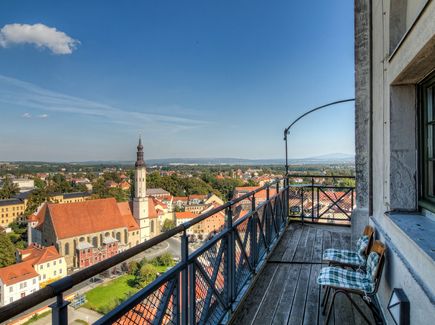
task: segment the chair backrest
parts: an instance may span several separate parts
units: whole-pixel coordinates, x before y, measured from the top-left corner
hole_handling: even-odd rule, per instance
[[[377,240],[373,243],[371,250],[371,252],[376,252],[379,256],[379,261],[374,275],[375,287],[374,293],[376,293],[377,292],[380,281],[382,275],[383,267],[384,269],[385,257],[386,247],[381,241]]]
[[[366,225],[363,232],[363,235],[368,236],[369,240],[368,244],[365,251],[365,254],[367,257],[370,252],[373,244],[374,239],[374,235],[375,231],[373,227],[369,225]]]

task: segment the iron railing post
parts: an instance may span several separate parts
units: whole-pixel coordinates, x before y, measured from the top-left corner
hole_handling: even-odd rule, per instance
[[[252,204],[251,208],[252,212],[251,223],[251,235],[250,240],[251,238],[250,248],[251,252],[250,253],[251,257],[251,261],[254,271],[254,275],[255,273],[257,261],[256,257],[257,251],[257,227],[256,212],[256,208],[255,195],[252,196],[251,204]]]
[[[63,293],[59,293],[56,298],[56,302],[52,304],[49,306],[52,310],[52,324],[55,325],[67,325],[68,323],[68,310],[67,308],[69,304],[69,302],[64,300],[63,297]]]
[[[286,180],[287,185],[286,196],[286,218],[288,224],[289,222],[290,211],[289,208],[290,190],[289,178],[287,175]]]
[[[190,299],[189,300],[189,324],[192,325],[196,324],[196,276],[195,272],[196,272],[194,263],[192,263],[188,266],[189,270],[189,295]]]
[[[181,275],[182,279],[181,284],[181,321],[183,325],[188,325],[189,298],[188,291],[189,290],[188,286],[191,286],[195,284],[188,283],[188,237],[185,229],[181,238],[181,257],[184,267]],[[191,299],[195,299],[192,296]]]
[[[302,224],[304,224],[304,187],[301,187],[301,216]]]
[[[319,200],[320,192],[319,187],[317,187],[317,218],[319,218],[320,214],[320,198]]]
[[[265,223],[266,239],[267,244],[266,246],[268,253],[271,241],[271,227],[272,223],[271,220],[272,216],[270,215],[269,217],[269,210],[270,212],[269,206],[271,209],[270,194],[270,184],[266,189],[266,203],[264,207],[265,211],[265,215],[264,213],[265,219],[262,221]]]
[[[314,178],[311,178],[311,205],[312,203],[311,211],[311,215],[312,223],[314,220]]]
[[[225,262],[227,290],[227,298],[228,298],[227,302],[230,309],[232,312],[232,304],[234,300],[235,276],[235,252],[234,254],[235,248],[234,233],[232,215],[232,206],[231,204],[227,211],[226,218],[226,228],[229,230],[227,238],[226,247],[227,250],[226,255]]]

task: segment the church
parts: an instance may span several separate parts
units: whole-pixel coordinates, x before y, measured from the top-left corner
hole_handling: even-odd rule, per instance
[[[86,267],[96,263],[153,237],[160,233],[160,225],[159,218],[162,214],[161,202],[155,198],[147,196],[146,179],[146,168],[144,160],[143,146],[140,138],[137,148],[137,157],[135,165],[135,194],[133,200],[129,202],[118,202],[113,198],[98,199],[79,202],[58,204],[54,203],[44,203],[37,212],[28,218],[29,234],[29,245],[35,243],[45,246],[55,246],[60,254],[64,256],[69,270]]]

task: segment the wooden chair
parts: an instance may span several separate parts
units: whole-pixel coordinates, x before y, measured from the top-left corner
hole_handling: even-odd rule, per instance
[[[356,251],[346,250],[328,249],[324,251],[323,256],[324,261],[328,262],[328,265],[332,266],[349,267],[355,269],[360,269],[364,267],[366,258],[368,256],[374,241],[374,234],[375,232],[373,226],[367,225],[364,229],[363,233],[359,241],[361,240],[363,236],[368,236],[368,241],[364,251],[365,258],[363,260],[360,256],[360,252]],[[328,255],[328,251],[332,253]]]
[[[370,257],[371,253],[376,253],[378,256],[378,261],[375,269],[371,270],[369,265],[367,265],[367,272],[371,272],[372,288],[370,292],[363,290],[357,286],[349,286],[337,284],[326,284],[326,300],[324,304],[322,313],[325,314],[328,303],[330,292],[333,291],[332,299],[325,322],[326,325],[329,322],[332,312],[336,296],[340,293],[344,294],[348,298],[352,305],[361,315],[369,325],[370,321],[360,308],[351,297],[351,293],[360,296],[364,302],[370,309],[376,322],[380,323],[384,322],[376,304],[372,301],[378,290],[385,262],[385,254],[386,248],[384,244],[377,240],[373,244],[369,256]],[[330,274],[336,272],[339,274],[345,274],[348,276],[361,276],[362,273],[352,270],[347,270],[335,267],[327,267],[322,269],[321,273],[318,280],[319,284],[322,284],[321,281],[322,272],[326,272]]]

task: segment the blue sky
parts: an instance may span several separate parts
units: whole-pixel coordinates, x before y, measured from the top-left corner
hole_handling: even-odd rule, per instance
[[[193,157],[283,158],[283,130],[293,119],[310,108],[335,100],[354,96],[353,35],[353,2],[340,0],[330,1],[258,1],[254,0],[142,1],[5,1],[0,3],[0,140],[0,160],[78,161],[85,160],[133,160],[138,135],[142,134],[146,158]],[[308,157],[338,152],[354,153],[354,105],[347,104],[315,113],[296,125],[290,137],[290,157]]]

